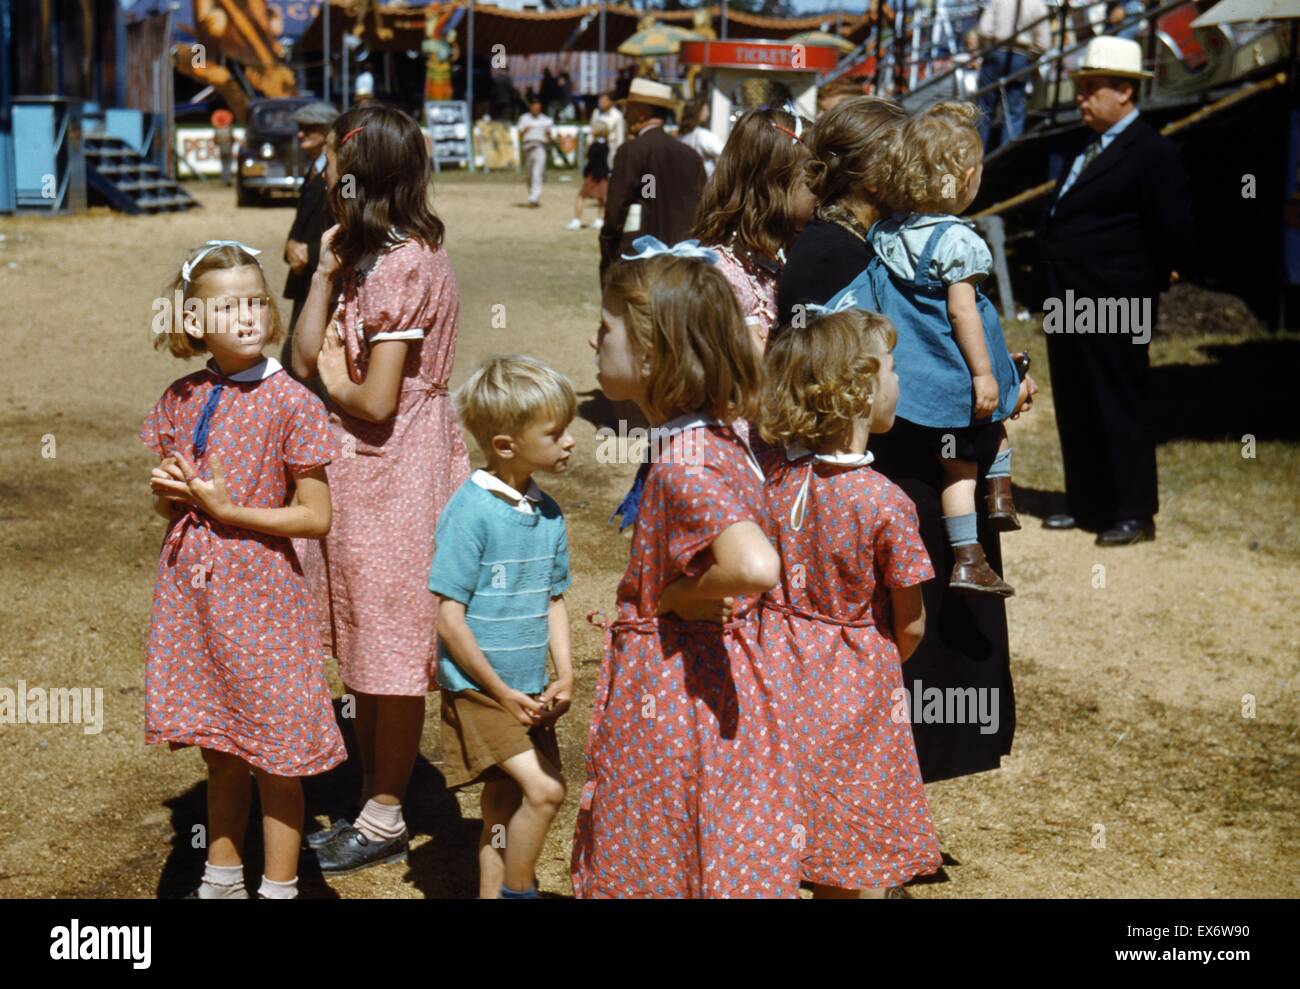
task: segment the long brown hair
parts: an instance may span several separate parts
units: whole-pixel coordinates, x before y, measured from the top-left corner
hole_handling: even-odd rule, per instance
[[[663,255],[644,260],[619,262],[609,269],[605,291],[624,303],[626,328],[634,351],[648,357],[651,369],[646,391],[648,412],[665,420],[679,414],[702,412],[725,422],[755,417],[762,369],[732,288],[719,271],[707,262]]]
[[[429,205],[430,161],[425,139],[416,121],[404,112],[382,104],[368,102],[354,107],[337,118],[332,127],[338,179],[328,194],[329,207],[340,228],[333,245],[343,268],[355,266],[364,256],[376,254],[393,244],[393,229],[426,245],[431,250],[441,246],[446,228]]]
[[[701,196],[691,236],[705,244],[734,245],[773,257],[793,238],[795,232],[791,194],[797,180],[802,179],[808,156],[806,148],[794,135],[806,129],[806,123],[781,109],[765,108],[747,112],[735,125]]]

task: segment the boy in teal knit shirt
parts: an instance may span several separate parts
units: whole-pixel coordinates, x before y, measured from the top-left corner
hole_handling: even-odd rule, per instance
[[[479,842],[480,898],[537,898],[533,875],[547,832],[566,795],[553,724],[570,706],[573,682],[569,626],[563,593],[570,583],[566,526],[560,507],[532,481],[533,472],[563,473],[575,443],[566,430],[576,414],[576,395],[568,380],[544,364],[523,356],[489,360],[456,394],[457,410],[488,462],[455,492],[439,519],[428,589],[439,596],[438,627],[444,773],[449,789],[485,782],[481,800],[483,827]],[[555,664],[556,679],[547,686],[547,652]]]

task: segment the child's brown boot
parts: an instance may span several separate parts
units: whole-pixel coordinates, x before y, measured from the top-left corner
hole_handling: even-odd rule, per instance
[[[990,527],[999,532],[1017,531],[1021,528],[1012,495],[1011,480],[1010,476],[986,477],[986,503]]]
[[[957,592],[980,595],[1007,597],[1014,595],[1014,588],[999,577],[987,562],[982,546],[978,542],[952,546],[955,559],[949,582],[950,589]]]

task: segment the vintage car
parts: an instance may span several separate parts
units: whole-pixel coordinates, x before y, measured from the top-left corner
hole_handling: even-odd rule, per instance
[[[316,100],[312,98],[259,99],[250,104],[244,142],[239,150],[236,184],[238,206],[247,206],[260,203],[273,196],[297,197],[310,164],[300,150],[297,139],[298,126],[291,117],[299,108]]]

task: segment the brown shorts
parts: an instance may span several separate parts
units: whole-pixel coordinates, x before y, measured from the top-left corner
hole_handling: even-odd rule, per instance
[[[562,767],[554,723],[531,728],[526,727],[495,700],[476,690],[453,692],[441,690],[441,739],[444,777],[449,790],[484,782],[509,779],[509,775],[499,768],[500,763],[533,748],[559,771]]]

